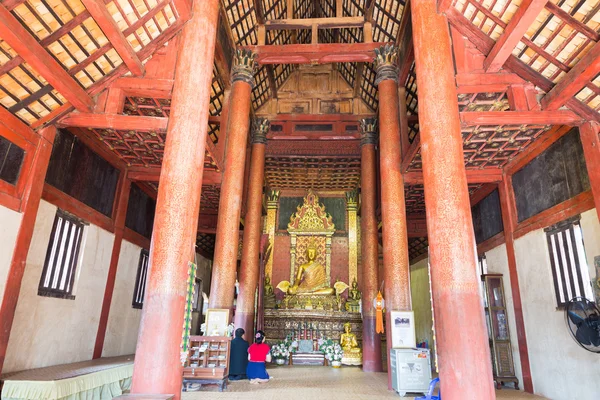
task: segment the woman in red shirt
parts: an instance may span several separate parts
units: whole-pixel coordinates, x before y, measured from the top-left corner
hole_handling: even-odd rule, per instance
[[[250,346],[248,350],[249,355],[248,356],[247,377],[252,384],[268,382],[270,378],[266,370],[266,362],[271,362],[270,348],[268,344],[264,343],[265,336],[263,331],[260,330],[255,333],[255,343]]]

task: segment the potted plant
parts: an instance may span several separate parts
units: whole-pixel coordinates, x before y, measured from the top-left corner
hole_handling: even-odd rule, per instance
[[[290,353],[289,348],[286,344],[285,342],[280,342],[280,343],[273,345],[271,349],[271,355],[277,365],[284,365],[287,358],[289,357]]]
[[[320,344],[319,350],[323,352],[326,358],[334,368],[341,368],[341,362],[343,355],[343,350],[341,346],[338,342],[334,341],[331,339],[324,339]]]

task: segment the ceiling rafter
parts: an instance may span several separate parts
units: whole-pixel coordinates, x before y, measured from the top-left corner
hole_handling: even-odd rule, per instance
[[[136,54],[134,50],[121,31],[102,0],[81,0],[89,13],[104,33],[106,37],[127,66],[131,73],[135,76],[140,76],[144,74],[145,70],[143,64]]]
[[[65,99],[71,103],[75,108],[81,111],[87,112],[92,110],[94,104],[93,100],[86,92],[36,40],[4,6],[0,5],[0,37],[13,49],[18,53],[21,58],[33,68],[55,89],[63,95]]]
[[[487,72],[498,72],[502,67],[533,22],[544,8],[548,0],[524,0],[521,4],[506,27],[503,33],[497,41],[484,62],[484,66]]]

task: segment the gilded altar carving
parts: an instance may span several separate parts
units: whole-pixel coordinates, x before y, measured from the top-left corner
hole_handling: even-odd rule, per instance
[[[279,190],[269,190],[266,195],[267,199],[267,214],[265,222],[265,228],[266,232],[269,236],[269,241],[272,245],[272,248],[265,266],[265,276],[272,277],[272,272],[275,240],[276,220],[277,211],[280,192]]]
[[[348,265],[349,273],[349,282],[352,282],[356,280],[358,276],[358,219],[357,215],[359,200],[358,190],[356,189],[352,191],[346,192],[346,204],[348,220],[348,243],[349,267]]]
[[[331,275],[330,271],[331,261],[331,238],[335,231],[335,226],[332,221],[332,217],[325,210],[324,205],[320,204],[318,195],[310,189],[303,201],[302,205],[297,207],[297,211],[291,216],[287,231],[290,235],[291,242],[290,255],[290,283],[294,285],[297,274],[297,267],[305,264],[309,262],[307,257],[309,244],[315,246],[317,254],[316,262],[325,266],[326,272],[326,287],[331,287]]]

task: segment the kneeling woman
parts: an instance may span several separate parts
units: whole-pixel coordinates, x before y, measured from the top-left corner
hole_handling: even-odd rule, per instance
[[[264,343],[265,337],[264,332],[259,330],[255,335],[255,343],[250,346],[248,350],[248,356],[247,377],[250,381],[250,383],[263,383],[268,382],[270,378],[266,370],[266,362],[271,362],[270,348],[268,344]]]

